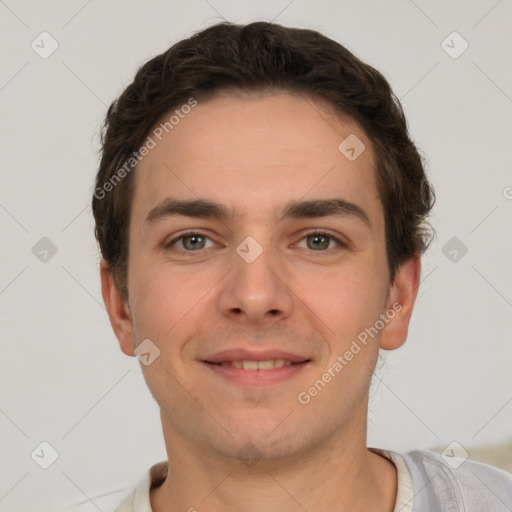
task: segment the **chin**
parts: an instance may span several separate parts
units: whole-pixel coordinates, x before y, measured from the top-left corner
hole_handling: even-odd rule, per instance
[[[207,441],[218,453],[230,458],[235,458],[249,465],[259,460],[277,460],[287,458],[303,451],[305,447],[300,445],[306,441],[299,425],[286,424],[286,419],[283,423],[283,415],[277,422],[273,417],[257,418],[253,416],[242,421],[226,423],[229,434],[225,432],[217,439],[211,439]]]

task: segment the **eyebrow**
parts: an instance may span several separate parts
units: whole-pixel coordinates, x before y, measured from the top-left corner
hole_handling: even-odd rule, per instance
[[[285,209],[282,218],[308,218],[334,216],[349,217],[353,217],[363,221],[371,230],[371,223],[368,215],[361,207],[356,204],[340,198],[335,198],[331,199],[324,199],[305,201],[293,201],[288,204]]]
[[[195,218],[210,218],[220,220],[234,219],[234,212],[223,204],[205,199],[182,200],[167,198],[150,210],[146,218],[146,223],[152,224],[169,217],[178,216],[185,216]],[[290,218],[311,218],[332,216],[343,217],[353,217],[363,221],[371,230],[371,223],[368,215],[361,207],[354,203],[338,198],[303,201],[292,201],[286,205],[284,211],[279,220]]]

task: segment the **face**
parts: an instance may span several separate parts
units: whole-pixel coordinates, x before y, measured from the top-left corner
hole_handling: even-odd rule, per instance
[[[122,350],[130,356],[143,340],[150,340],[150,354],[161,352],[151,364],[141,366],[149,388],[160,407],[165,435],[177,442],[189,443],[215,454],[236,457],[251,450],[270,459],[307,451],[340,432],[365,438],[368,389],[380,345],[387,339],[388,349],[404,342],[410,307],[392,308],[402,288],[391,286],[386,256],[383,209],[377,191],[371,142],[354,120],[342,118],[312,99],[281,93],[267,96],[219,95],[194,107],[145,157],[136,171],[129,236],[128,299],[125,318],[114,309],[120,298],[104,278],[104,294]],[[355,160],[350,149],[340,152],[339,145],[348,137],[366,146]],[[405,289],[411,299],[411,272],[407,276]]]

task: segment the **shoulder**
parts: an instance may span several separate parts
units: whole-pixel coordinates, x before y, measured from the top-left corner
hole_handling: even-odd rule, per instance
[[[418,503],[418,510],[437,510],[474,512],[485,510],[489,512],[508,511],[512,510],[512,474],[492,466],[467,459],[456,457],[443,456],[430,450],[414,450],[401,455],[410,471],[414,495],[414,511]]]

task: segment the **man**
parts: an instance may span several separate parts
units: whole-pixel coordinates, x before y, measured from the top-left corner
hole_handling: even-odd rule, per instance
[[[117,512],[232,511],[455,511],[510,510],[512,506],[512,475],[498,469],[468,460],[454,470],[436,454],[422,449],[402,454],[366,447],[368,391],[380,349],[393,350],[404,344],[419,285],[420,257],[430,242],[427,218],[435,199],[418,152],[409,136],[401,106],[381,74],[320,33],[260,22],[244,26],[221,23],[182,41],[145,64],[107,114],[103,136],[102,157],[93,199],[96,233],[102,253],[101,276],[103,297],[122,352],[139,358],[147,385],[159,406],[168,460],[154,465],[118,507]]]

